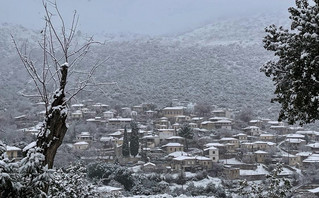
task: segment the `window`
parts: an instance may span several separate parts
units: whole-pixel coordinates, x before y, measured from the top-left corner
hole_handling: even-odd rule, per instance
[[[215,154],[215,151],[213,151],[213,154]]]
[[[215,157],[213,157],[213,160],[215,160]]]

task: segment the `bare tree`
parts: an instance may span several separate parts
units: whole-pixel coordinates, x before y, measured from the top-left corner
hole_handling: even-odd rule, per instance
[[[80,45],[74,41],[76,31],[78,23],[78,14],[74,12],[70,27],[67,27],[58,8],[56,3],[43,1],[43,5],[45,12],[45,24],[44,28],[41,32],[42,38],[38,43],[43,53],[41,57],[42,61],[38,61],[30,55],[32,55],[26,44],[19,48],[12,34],[12,39],[18,54],[26,70],[34,82],[38,95],[45,104],[46,113],[41,132],[37,135],[36,146],[42,149],[45,158],[44,165],[48,165],[49,169],[53,167],[54,160],[57,150],[62,143],[64,137],[67,131],[66,119],[67,117],[67,102],[86,87],[92,85],[92,76],[101,62],[95,64],[88,69],[85,73],[85,77],[78,82],[76,87],[67,90],[66,86],[68,77],[74,73],[79,72],[75,70],[88,52],[92,44],[97,43],[91,38],[87,39],[84,43]],[[57,22],[61,25],[56,26]],[[53,12],[50,11],[52,8]]]

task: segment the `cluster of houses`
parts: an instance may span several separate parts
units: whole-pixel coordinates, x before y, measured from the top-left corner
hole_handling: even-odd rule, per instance
[[[74,150],[89,151],[92,146],[98,142],[102,145],[95,154],[88,157],[83,156],[82,160],[99,160],[110,162],[117,160],[123,164],[140,164],[142,153],[147,159],[143,166],[145,171],[183,171],[214,170],[217,166],[222,167],[222,171],[218,175],[227,179],[238,179],[259,180],[265,178],[268,173],[267,166],[271,164],[281,163],[285,164],[283,176],[290,177],[299,170],[303,170],[309,167],[319,165],[319,132],[306,130],[301,127],[289,126],[283,122],[273,121],[269,119],[258,119],[249,121],[244,127],[238,127],[239,122],[243,125],[242,121],[236,120],[233,110],[218,108],[213,109],[210,114],[204,117],[197,114],[182,103],[160,109],[156,109],[153,104],[144,104],[131,107],[112,108],[108,105],[100,103],[72,104],[68,122],[78,121],[92,125],[98,128],[104,128],[105,133],[100,133],[96,135],[95,131],[76,131],[76,137],[70,145]],[[137,157],[122,158],[122,149],[124,129],[126,126],[129,138],[131,133],[130,124],[133,121],[137,122],[139,129],[140,153]],[[190,139],[179,136],[179,132],[184,125],[188,125],[192,129],[194,136]],[[19,147],[8,147],[7,151],[9,158],[19,158]],[[22,129],[27,135],[36,135],[39,131],[40,125]],[[22,122],[24,116],[15,118],[17,122]],[[186,140],[190,143],[189,150],[185,148]]]

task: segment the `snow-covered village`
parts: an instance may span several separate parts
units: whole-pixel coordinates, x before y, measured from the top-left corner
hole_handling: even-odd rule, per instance
[[[319,0],[313,0],[227,0],[223,1],[215,0],[153,0],[59,1],[12,1],[1,2],[0,15],[0,198],[65,198],[125,197],[134,198],[171,198],[175,197],[218,198],[312,198],[319,197],[319,104]]]
[[[294,192],[295,196],[316,196],[319,188],[316,168],[319,162],[319,131],[315,131],[299,126],[291,126],[286,123],[265,118],[253,117],[252,112],[236,112],[230,109],[204,104],[189,103],[173,99],[170,106],[158,109],[155,104],[142,104],[129,107],[111,106],[91,100],[80,103],[72,104],[68,114],[69,132],[56,155],[55,165],[64,167],[75,162],[81,162],[80,166],[88,166],[88,178],[96,183],[96,189],[100,196],[113,195],[146,195],[167,194],[163,196],[199,196],[234,197],[242,195],[257,193],[257,187],[275,192]],[[20,131],[31,139],[35,139],[41,131],[42,123],[28,128],[30,121],[35,122],[43,119],[43,112],[39,112],[37,117],[32,118],[22,115],[14,118]],[[20,160],[23,155],[30,147],[35,146],[35,141],[22,148],[7,145],[7,155],[9,159]],[[277,180],[281,182],[287,182],[284,186],[270,184]],[[247,187],[255,185],[255,192]],[[44,104],[34,104],[39,107]]]

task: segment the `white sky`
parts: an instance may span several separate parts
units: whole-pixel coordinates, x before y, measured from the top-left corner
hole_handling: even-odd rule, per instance
[[[79,29],[83,32],[92,34],[101,33],[131,33],[155,35],[173,34],[190,30],[211,23],[221,18],[232,17],[252,16],[258,14],[280,13],[287,12],[288,7],[294,4],[294,0],[57,0],[58,5],[64,17],[69,20],[72,16],[72,11],[76,9],[80,17],[80,24]],[[43,9],[41,0],[0,0],[0,24],[4,23],[17,24],[36,29],[43,27]]]

